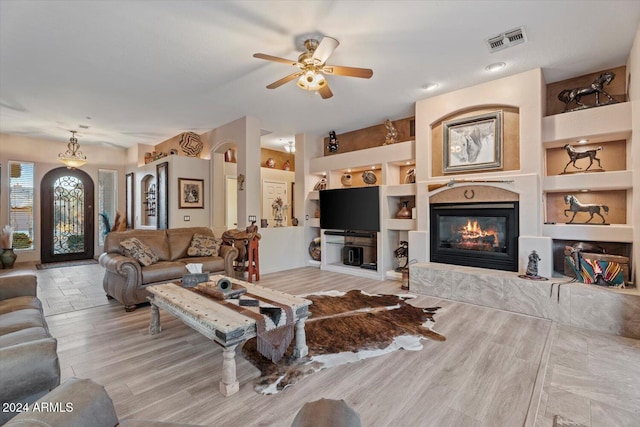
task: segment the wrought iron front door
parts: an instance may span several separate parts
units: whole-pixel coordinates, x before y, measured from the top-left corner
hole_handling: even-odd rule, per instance
[[[94,186],[91,177],[81,170],[62,167],[50,171],[43,177],[41,185],[41,262],[45,263],[50,262],[80,260],[94,258]]]

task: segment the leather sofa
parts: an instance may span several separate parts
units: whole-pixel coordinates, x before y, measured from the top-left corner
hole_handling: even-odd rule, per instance
[[[0,276],[0,403],[2,407],[0,414],[0,425],[15,415],[16,404],[32,403],[60,384],[60,369],[57,351],[57,340],[50,335],[43,313],[41,301],[36,297],[37,277],[33,274],[21,273]]]
[[[103,281],[103,286],[108,297],[115,299],[124,305],[126,311],[135,311],[136,305],[147,301],[146,286],[174,281],[181,278],[187,273],[186,264],[193,263],[202,263],[202,272],[221,272],[228,276],[234,276],[234,261],[238,255],[236,247],[224,245],[220,247],[218,256],[188,256],[187,252],[191,244],[194,234],[213,236],[212,230],[206,227],[190,227],[161,230],[130,230],[119,232],[109,232],[105,238],[104,251],[99,258],[99,264],[105,268],[105,275]],[[148,266],[143,266],[135,259],[126,255],[124,249],[119,243],[133,236],[148,246],[160,260]]]

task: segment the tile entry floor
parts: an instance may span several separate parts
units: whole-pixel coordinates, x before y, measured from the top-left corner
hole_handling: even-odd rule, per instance
[[[26,271],[37,274],[38,286],[37,293],[42,302],[45,316],[50,316],[104,305],[113,304],[118,305],[117,301],[107,299],[102,284],[104,273],[103,267],[97,264],[39,270],[35,268],[36,263],[17,263],[13,269],[5,270],[0,270],[0,275],[16,273],[20,271]]]

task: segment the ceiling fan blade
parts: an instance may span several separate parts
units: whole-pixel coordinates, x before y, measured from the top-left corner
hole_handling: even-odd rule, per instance
[[[277,88],[286,83],[293,80],[302,75],[302,72],[296,72],[285,77],[267,86],[268,89],[273,89]]]
[[[295,66],[299,63],[296,61],[287,59],[270,55],[259,53],[254,53],[253,57],[266,60],[283,63],[288,64],[294,66]]]
[[[334,39],[330,37],[324,37],[318,46],[313,55],[313,59],[319,61],[319,64],[324,64],[332,53],[333,53],[339,44],[338,40]]]
[[[344,76],[363,78],[371,78],[374,72],[370,69],[352,67],[338,66],[324,66],[321,71],[326,74]]]
[[[327,83],[321,87],[318,91],[323,99],[327,99],[333,96],[333,94],[329,87],[328,83]]]

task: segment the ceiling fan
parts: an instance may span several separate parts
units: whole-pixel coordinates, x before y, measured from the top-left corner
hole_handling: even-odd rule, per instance
[[[297,78],[297,86],[303,89],[313,91],[318,91],[323,99],[331,98],[333,95],[323,74],[363,78],[369,78],[374,74],[371,69],[340,66],[326,65],[326,61],[338,46],[340,42],[330,37],[324,37],[320,43],[315,39],[307,39],[304,43],[306,51],[299,56],[297,61],[260,53],[256,53],[252,56],[256,58],[288,64],[299,68],[299,71],[293,73],[267,86],[268,89],[274,89]]]

